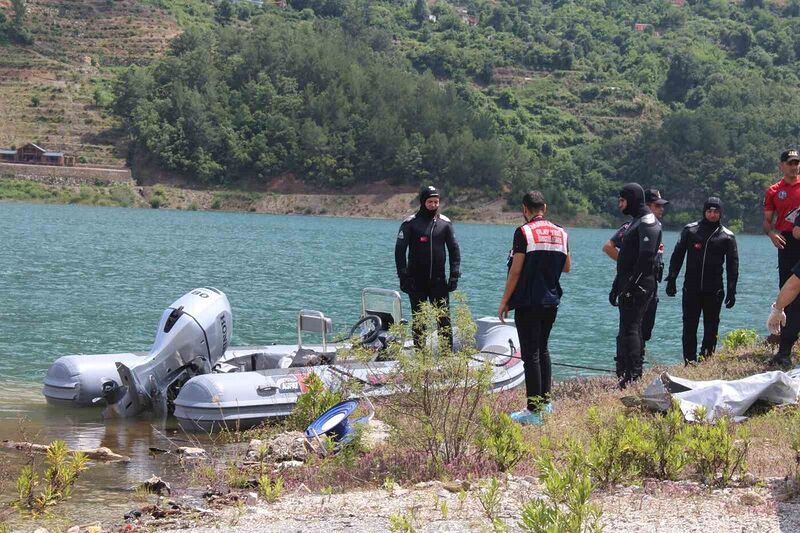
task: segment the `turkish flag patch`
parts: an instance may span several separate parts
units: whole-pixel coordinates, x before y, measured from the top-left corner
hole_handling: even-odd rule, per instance
[[[698,250],[702,249],[702,243],[696,243],[693,245],[694,249]]]
[[[423,243],[425,243],[429,241],[428,236],[424,235],[420,237],[419,241]]]

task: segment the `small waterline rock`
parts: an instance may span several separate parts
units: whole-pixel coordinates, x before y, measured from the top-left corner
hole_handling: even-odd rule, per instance
[[[175,454],[176,454],[185,459],[205,459],[207,456],[206,452],[203,448],[195,447],[180,447],[175,450]]]
[[[147,480],[140,484],[138,488],[141,488],[153,494],[162,495],[169,495],[171,491],[171,487],[169,483],[164,481],[159,477],[154,474]]]

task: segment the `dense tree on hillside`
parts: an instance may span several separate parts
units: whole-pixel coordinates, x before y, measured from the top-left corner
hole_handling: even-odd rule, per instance
[[[214,34],[191,29],[176,39],[165,59],[149,68],[130,69],[118,82],[116,110],[126,118],[140,146],[158,158],[166,167],[192,173],[208,183],[222,183],[253,174],[266,178],[289,172],[325,186],[341,186],[359,182],[387,179],[396,182],[413,182],[434,176],[441,182],[474,187],[496,187],[509,178],[508,146],[497,137],[493,125],[463,99],[454,85],[442,85],[429,75],[418,75],[379,56],[364,44],[351,39],[335,25],[324,23],[285,24],[279,18],[265,17],[248,32],[222,28]]]
[[[765,183],[774,178],[775,160],[782,147],[799,142],[798,83],[800,32],[794,31],[800,11],[799,0],[734,3],[714,0],[691,0],[680,8],[667,1],[462,0],[432,4],[414,0],[289,0],[290,9],[269,8],[246,23],[233,19],[209,33],[188,30],[171,44],[170,54],[154,66],[132,69],[120,78],[116,108],[126,119],[140,148],[152,153],[163,165],[214,182],[227,182],[241,176],[269,177],[286,172],[330,187],[378,179],[416,184],[425,179],[507,193],[511,199],[530,186],[546,189],[554,200],[551,207],[565,214],[614,214],[616,190],[622,182],[635,179],[660,188],[674,201],[668,223],[696,216],[696,207],[710,192],[725,196],[731,214],[756,229],[759,216],[758,199]]]

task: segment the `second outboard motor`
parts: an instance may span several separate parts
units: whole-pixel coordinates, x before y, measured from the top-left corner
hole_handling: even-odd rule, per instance
[[[168,414],[169,406],[182,384],[192,377],[211,372],[217,361],[224,355],[233,332],[232,313],[226,294],[214,288],[200,288],[187,293],[165,310],[159,323],[155,341],[146,359],[132,368],[119,361],[116,365],[122,385],[110,379],[103,382],[103,397],[108,405],[103,416],[129,417],[151,408],[160,416]]]

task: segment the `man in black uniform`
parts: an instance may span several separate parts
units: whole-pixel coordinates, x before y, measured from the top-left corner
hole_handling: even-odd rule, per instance
[[[648,304],[642,324],[643,354],[645,349],[645,343],[651,339],[659,300],[658,297],[657,284],[662,281],[664,267],[663,256],[664,247],[662,242],[656,256],[656,286],[654,290],[653,297]],[[645,189],[645,201],[647,206],[660,222],[663,217],[665,208],[669,201],[663,198],[657,189]],[[602,249],[612,260],[617,261],[622,242],[622,238],[630,223],[630,221],[624,223],[604,245]]]
[[[628,183],[619,192],[618,207],[625,214],[630,215],[632,219],[622,238],[622,243],[617,262],[617,273],[608,297],[611,305],[619,307],[620,320],[617,341],[617,375],[620,380],[619,385],[622,389],[642,376],[643,360],[642,335],[642,323],[646,309],[654,292],[656,283],[655,268],[656,258],[662,239],[661,224],[646,205],[644,189],[638,183]]]
[[[456,290],[460,273],[460,249],[456,240],[452,223],[447,217],[438,213],[440,198],[439,190],[432,186],[426,186],[421,189],[419,197],[420,207],[417,213],[404,220],[398,233],[395,250],[395,260],[401,290],[409,295],[413,316],[424,301],[445,307],[448,313],[441,317],[438,323],[440,335],[444,336],[452,348],[452,338],[449,314],[449,293]],[[420,325],[413,323],[415,345],[420,346],[422,341]],[[445,264],[446,256],[449,261],[450,272],[448,280],[445,273]]]
[[[671,257],[666,290],[668,296],[673,297],[677,294],[676,281],[686,255],[687,267],[684,279],[682,304],[683,312],[683,355],[686,363],[697,361],[697,331],[702,311],[704,332],[700,350],[700,357],[710,357],[716,350],[720,313],[723,299],[727,309],[735,306],[738,275],[738,253],[734,234],[720,223],[722,206],[719,198],[710,196],[703,206],[704,219],[689,224],[684,227]],[[724,290],[722,277],[723,263],[727,276],[727,297]]]

